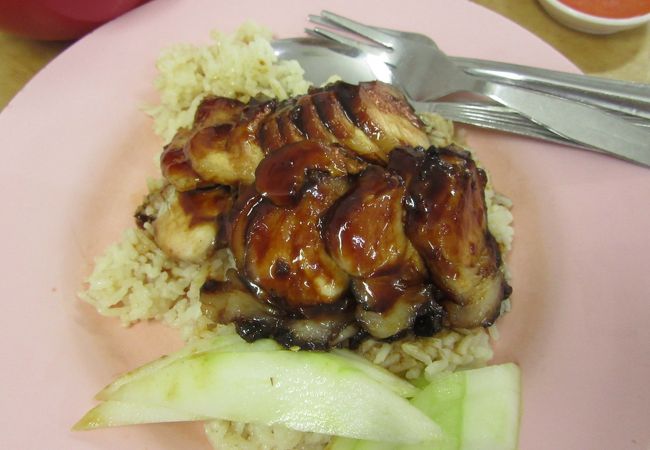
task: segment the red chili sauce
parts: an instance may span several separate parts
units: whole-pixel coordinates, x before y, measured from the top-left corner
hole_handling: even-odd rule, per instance
[[[574,9],[591,15],[608,18],[629,18],[650,13],[650,0],[560,0],[561,2]]]

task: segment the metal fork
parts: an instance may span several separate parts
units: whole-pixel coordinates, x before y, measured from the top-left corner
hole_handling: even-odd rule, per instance
[[[573,74],[538,68],[478,59],[459,57],[450,57],[456,65],[469,74],[481,77],[495,82],[511,84],[555,95],[610,110],[616,112],[650,119],[650,85],[615,80],[581,74]],[[418,33],[375,27],[381,31],[398,39],[422,43],[439,50],[437,44],[428,36]],[[309,18],[312,23],[332,27],[341,27],[336,23],[328,20],[327,16],[332,13],[324,12],[325,17],[310,15]]]
[[[278,39],[271,43],[279,59],[298,61],[304,72],[304,77],[315,85],[322,85],[334,74],[340,75],[346,82],[357,83],[375,78],[385,82],[393,82],[389,71],[376,72],[379,67],[387,68],[383,63],[379,66],[369,64],[369,60],[357,50],[321,37],[313,38],[301,38]],[[550,141],[580,148],[585,145],[565,139],[515,112],[507,108],[485,102],[464,102],[421,102],[413,105],[419,112],[435,112],[457,122],[508,132]],[[627,115],[626,120],[631,120],[638,125],[650,126],[650,121]]]
[[[536,123],[529,120],[506,107],[479,102],[474,103],[460,102],[446,102],[414,102],[413,106],[419,112],[429,112],[436,113],[452,121],[480,127],[514,134],[573,147],[602,153],[602,151],[560,136],[552,132]],[[650,124],[639,119],[631,119],[631,121],[639,126],[650,127]]]
[[[590,147],[562,137],[506,108],[479,103],[435,102],[415,102],[413,106],[419,112],[427,112],[436,113],[452,121],[527,137],[588,150],[595,150]]]
[[[341,29],[350,31],[374,43],[368,44],[333,31],[316,27],[312,32],[375,55],[391,68],[394,80],[407,94],[411,99],[418,101],[432,101],[455,92],[470,92],[479,93],[515,110],[559,135],[623,159],[650,167],[650,131],[626,122],[619,117],[588,106],[532,91],[482,80],[464,73],[446,55],[427,44],[400,39],[377,28],[365,25],[328,12],[321,15]]]
[[[453,120],[472,124],[470,121],[463,122],[463,118],[469,119],[476,118],[482,122],[486,122],[492,120],[498,123],[509,124],[541,130],[546,134],[558,137],[558,135],[530,120],[522,116],[509,108],[484,102],[414,102],[414,107],[419,111],[434,112]],[[642,118],[628,117],[626,120],[640,127],[650,128],[650,123]]]

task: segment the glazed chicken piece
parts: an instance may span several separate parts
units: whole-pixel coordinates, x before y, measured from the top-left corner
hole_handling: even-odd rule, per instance
[[[265,149],[261,147],[257,136],[262,123],[274,110],[276,106],[275,100],[259,104],[253,103],[248,105],[243,111],[240,119],[230,133],[225,151],[216,158],[225,163],[221,166],[214,166],[208,174],[217,182],[228,185],[251,184],[254,180],[256,168],[266,153]],[[224,173],[229,175],[224,177]]]
[[[367,157],[371,160],[386,164],[390,152],[395,148],[400,146],[421,147],[427,148],[430,144],[427,136],[423,129],[423,125],[419,118],[402,93],[393,86],[378,82],[362,83],[355,85],[340,82],[334,88],[337,99],[348,116],[354,121],[355,125],[369,137],[378,148],[376,153]]]
[[[409,243],[403,229],[402,217],[403,213],[402,200],[406,189],[400,177],[391,174],[379,166],[371,165],[358,178],[355,185],[332,209],[325,224],[323,236],[329,252],[340,267],[352,276],[366,278],[391,269],[402,264]]]
[[[257,168],[254,185],[242,188],[229,218],[229,244],[236,261],[238,282],[220,286],[220,292],[229,292],[225,304],[207,293],[201,297],[217,320],[233,319],[241,335],[249,339],[271,336],[283,343],[308,348],[330,347],[345,337],[367,334],[378,339],[392,338],[410,330],[419,335],[433,335],[446,324],[455,327],[487,326],[497,317],[501,300],[510,293],[503,276],[498,247],[487,229],[486,208],[483,194],[486,178],[467,153],[458,149],[396,149],[391,154],[387,168],[367,163],[344,148],[309,141],[284,146],[267,155]],[[232,304],[244,305],[238,313],[232,313]],[[229,311],[225,316],[213,311]]]
[[[498,247],[487,227],[487,215],[484,194],[486,175],[475,163],[468,152],[455,148],[431,149],[427,151],[420,149],[396,149],[391,153],[388,168],[401,176],[407,184],[406,234],[427,265],[432,280],[445,294],[444,306],[450,326],[466,328],[491,325],[499,314],[501,301],[509,295],[510,289],[505,281]]]
[[[444,311],[434,298],[431,285],[426,283],[419,272],[407,266],[404,271],[368,279],[361,281],[355,280],[352,285],[358,304],[355,315],[356,320],[361,324],[363,329],[373,337],[379,339],[391,338],[413,329],[418,336],[432,336],[443,328]],[[391,305],[386,309],[365,306],[375,304],[380,306]]]
[[[228,272],[226,281],[209,280],[202,286],[200,297],[202,313],[214,322],[225,324],[234,323],[239,335],[249,342],[264,338],[272,337],[287,347],[299,346],[304,349],[323,349],[330,348],[360,333],[359,328],[354,323],[354,318],[351,312],[347,312],[345,303],[340,310],[312,314],[308,317],[298,317],[268,303],[260,301],[244,284],[235,269]]]
[[[296,204],[299,199],[307,177],[314,172],[322,172],[334,177],[342,177],[356,174],[366,167],[366,163],[344,148],[336,146],[327,146],[315,141],[303,141],[295,144],[288,145],[266,157],[259,165],[256,171],[255,187],[258,192],[277,206],[288,206]]]
[[[279,104],[271,114],[269,114],[261,124],[257,133],[259,144],[267,154],[288,144],[302,141],[307,139],[306,135],[296,125],[292,120],[292,113],[299,98],[297,99],[289,99]]]
[[[267,156],[257,168],[255,185],[242,188],[229,218],[229,242],[238,269],[227,283],[212,282],[202,291],[201,300],[209,317],[220,323],[234,322],[241,336],[251,340],[271,336],[288,346],[299,345],[304,348],[324,348],[335,345],[335,339],[349,326],[348,335],[354,334],[359,330],[354,325],[353,306],[348,299],[349,277],[328,254],[321,236],[320,224],[326,211],[350,188],[349,176],[360,172],[367,164],[343,148],[327,146],[311,140],[285,146]]]
[[[348,173],[358,172],[364,165],[360,160],[341,149],[330,147],[311,141],[304,141],[297,144],[288,145],[267,156],[256,171],[255,192],[250,191],[241,196],[232,218],[231,245],[240,274],[258,291],[266,293],[270,302],[282,306],[285,310],[305,312],[311,308],[336,305],[348,288],[349,278],[328,254],[321,238],[319,224],[324,214],[349,188]]]
[[[197,110],[192,130],[181,130],[165,148],[161,157],[161,167],[163,175],[181,192],[218,184],[225,185],[235,185],[241,182],[250,183],[254,180],[254,170],[265,154],[257,143],[256,134],[261,122],[275,108],[275,102],[244,104],[235,100],[218,97],[208,97],[202,102]]]
[[[192,130],[181,130],[166,148],[161,158],[161,165],[164,176],[180,191],[221,184],[234,186],[253,183],[255,168],[265,155],[288,144],[311,139],[326,144],[339,144],[358,154],[367,161],[385,164],[389,153],[395,146],[428,146],[429,142],[421,122],[402,94],[389,85],[378,82],[361,83],[357,86],[338,82],[325,87],[311,90],[308,94],[279,104],[274,101],[244,105],[234,100],[215,98],[206,98],[199,107]]]
[[[376,165],[367,165],[344,149],[308,141],[283,147],[267,156],[258,167],[255,185],[241,191],[230,220],[230,246],[235,257],[240,283],[216,284],[227,300],[219,303],[219,297],[206,292],[202,294],[202,301],[215,321],[233,320],[241,335],[249,339],[271,336],[285,344],[311,348],[325,348],[361,333],[380,338],[391,337],[417,326],[420,335],[431,335],[440,330],[444,313],[435,301],[424,263],[405,235],[403,223],[405,186],[401,178]],[[231,306],[235,301],[244,307],[233,318]],[[251,307],[256,301],[271,311],[261,311]]]
[[[230,269],[226,275],[226,280],[220,281],[210,279],[202,286],[200,295],[201,307],[203,314],[215,322],[225,324],[233,323],[238,324],[248,323],[247,332],[249,338],[253,340],[269,336],[279,325],[282,316],[281,311],[268,304],[259,301],[247,288],[240,279],[236,270]]]
[[[152,219],[154,238],[159,247],[169,256],[178,260],[197,263],[205,260],[213,253],[220,229],[219,218],[230,210],[232,198],[228,189],[223,187],[179,193],[169,184],[162,193],[165,202],[156,217]]]
[[[286,308],[297,310],[319,305],[327,305],[338,301],[347,289],[348,277],[332,260],[326,252],[319,233],[318,220],[348,187],[345,179],[322,177],[317,175],[307,180],[307,186],[298,205],[293,208],[277,207],[267,200],[261,203],[249,214],[246,238],[246,253],[243,262],[243,272],[250,281],[268,293],[271,298],[282,302]]]
[[[331,210],[324,228],[324,238],[329,252],[340,267],[353,277],[351,288],[358,305],[354,316],[373,337],[386,338],[411,328],[419,314],[433,312],[422,306],[435,303],[427,278],[426,267],[406,236],[403,225],[405,185],[402,179],[378,166],[369,166],[358,178],[355,186]],[[440,308],[433,308],[442,319]],[[431,328],[431,334],[439,330]],[[435,323],[440,326],[440,319]]]
[[[354,123],[354,118],[349,116],[344,109],[337,95],[341,83],[336,83],[327,89],[317,90],[310,94],[310,99],[317,113],[315,120],[319,120],[332,134],[336,138],[336,142],[358,153],[359,155],[372,162],[380,160],[378,147],[367,134]]]
[[[164,177],[180,192],[216,184],[206,175],[210,165],[209,159],[212,148],[223,148],[228,135],[234,124],[238,121],[245,105],[236,100],[218,97],[208,97],[201,102],[195,114],[192,129],[181,129],[164,149],[161,158],[161,169]]]
[[[288,144],[306,139],[316,140],[328,144],[337,143],[357,153],[369,162],[386,163],[390,151],[397,146],[428,146],[429,142],[419,119],[402,94],[391,86],[380,82],[369,82],[353,85],[342,82],[337,82],[323,88],[313,89],[306,95],[287,102],[265,120],[260,133],[260,142],[268,152]]]

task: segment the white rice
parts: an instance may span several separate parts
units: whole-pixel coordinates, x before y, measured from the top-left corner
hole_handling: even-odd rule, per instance
[[[271,32],[252,23],[245,23],[232,35],[224,35],[216,31],[212,33],[213,44],[206,46],[178,45],[165,50],[156,63],[160,74],[154,83],[160,94],[160,104],[147,109],[154,118],[154,131],[168,143],[178,129],[191,126],[195,112],[201,100],[208,95],[213,95],[234,98],[244,102],[259,96],[283,100],[306,92],[310,84],[303,79],[304,72],[296,61],[279,61],[270,44]]]

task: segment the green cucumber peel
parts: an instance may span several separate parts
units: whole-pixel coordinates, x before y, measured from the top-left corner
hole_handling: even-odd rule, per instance
[[[410,445],[401,445],[397,446],[383,442],[334,437],[326,450],[513,450],[517,449],[521,403],[520,398],[521,384],[519,368],[514,364],[510,363],[439,375],[411,400],[412,404],[441,426],[443,435],[431,441]]]
[[[102,399],[106,400],[80,420],[75,429],[88,429],[106,426],[181,420],[218,419],[268,424],[282,424],[292,429],[365,439],[373,438],[397,444],[430,440],[440,436],[440,427],[395,392],[413,394],[415,387],[404,388],[404,381],[384,370],[354,356],[331,353],[280,350],[274,351],[266,344],[259,344],[261,351],[254,351],[255,344],[244,344],[246,351],[237,346],[222,346],[206,351],[185,351],[181,356],[172,355],[162,363],[151,365],[145,370],[131,372],[102,391]]]

